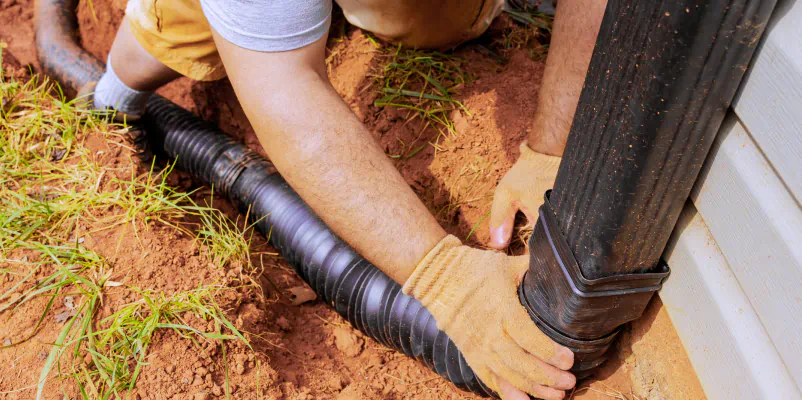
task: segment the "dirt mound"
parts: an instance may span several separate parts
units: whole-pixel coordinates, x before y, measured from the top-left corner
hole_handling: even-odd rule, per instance
[[[114,279],[133,287],[169,296],[204,287],[227,288],[214,298],[225,315],[249,341],[250,348],[240,341],[196,340],[172,330],[156,331],[150,344],[147,364],[141,369],[133,398],[146,399],[179,398],[212,399],[230,394],[235,398],[316,399],[421,399],[476,398],[461,391],[420,364],[363,336],[319,300],[292,306],[291,289],[305,285],[259,236],[251,244],[251,270],[235,263],[225,267],[217,266],[190,236],[154,222],[142,225],[126,225],[110,228],[79,222],[74,231],[85,247],[102,255],[113,268]],[[367,124],[389,155],[405,155],[394,159],[400,172],[449,232],[480,246],[487,243],[487,215],[494,187],[517,157],[517,146],[530,130],[545,62],[535,61],[523,51],[513,51],[504,64],[479,45],[465,47],[457,52],[471,78],[456,95],[466,109],[450,113],[455,132],[442,132],[404,109],[375,107],[376,91],[371,89],[380,60],[372,41],[359,30],[348,28],[330,44],[329,74],[334,86],[356,114]],[[613,359],[603,368],[598,381],[583,384],[575,398],[610,398],[587,387],[632,398],[703,398],[703,394],[660,301],[654,301],[641,321],[625,332]],[[258,151],[262,151],[227,80],[205,83],[179,79],[158,92],[239,138]],[[24,344],[0,351],[0,393],[9,398],[31,398],[51,346],[63,325],[54,318],[70,311],[61,298],[35,337]],[[83,46],[101,60],[106,57],[124,9],[124,0],[95,0],[90,3],[82,1],[78,10]],[[33,41],[32,0],[0,0],[0,37],[23,65],[37,66]],[[0,312],[0,340],[16,341],[33,329],[47,299],[40,297],[13,311]],[[120,179],[130,176],[130,153],[97,135],[84,141],[107,169],[119,169]],[[111,315],[142,296],[135,290],[112,288],[104,298],[97,318]],[[46,398],[78,397],[77,388],[67,379],[49,382]],[[215,332],[215,324],[188,314],[183,321],[201,333]],[[194,186],[188,177],[176,172],[169,177],[169,185],[187,190]],[[216,200],[215,204],[236,220],[232,206]],[[0,276],[0,294],[6,291],[14,281]],[[192,196],[198,203],[209,197],[209,190],[201,190]],[[22,261],[26,252],[17,252],[8,257]],[[514,251],[524,251],[520,241]],[[139,173],[149,166],[137,165]]]

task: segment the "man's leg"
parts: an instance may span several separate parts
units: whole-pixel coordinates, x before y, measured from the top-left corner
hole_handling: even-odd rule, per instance
[[[142,113],[147,99],[156,89],[178,77],[184,76],[203,81],[220,79],[225,76],[225,71],[216,49],[208,23],[197,0],[166,0],[157,2],[150,0],[130,0],[126,8],[126,15],[117,33],[108,59],[106,72],[96,85],[81,90],[82,94],[94,92],[94,107],[99,108],[112,108],[129,116],[135,116]]]
[[[552,188],[569,132],[606,6],[607,0],[560,0],[557,7],[550,49],[539,95],[538,107],[533,119],[534,128],[524,143],[520,147],[521,154],[517,162],[501,181],[496,189],[492,206],[490,220],[491,248],[505,249],[510,243],[516,213],[521,210],[532,224],[537,220],[537,209],[542,204],[545,191]]]
[[[151,55],[137,40],[131,30],[129,18],[125,16],[118,31],[112,46],[109,57],[113,68],[120,80],[132,89],[140,91],[154,91],[160,87],[181,76],[181,74],[168,67]]]
[[[388,41],[402,43],[406,46],[420,48],[448,48],[479,36],[488,28],[493,19],[501,13],[504,6],[504,0],[336,0],[342,9],[347,20],[352,24],[364,30],[369,31]]]
[[[553,33],[539,96],[538,107],[534,117],[534,126],[528,138],[529,147],[536,152],[556,156],[562,155],[591,58],[596,39],[606,6],[607,0],[559,0],[554,22]]]
[[[145,104],[154,91],[163,85],[181,76],[178,72],[166,66],[145,50],[132,33],[129,19],[125,16],[118,31],[109,54],[106,71],[96,85],[92,85],[82,90],[81,96],[88,91],[94,92],[92,106],[99,109],[112,108],[129,117],[141,115],[144,111]]]

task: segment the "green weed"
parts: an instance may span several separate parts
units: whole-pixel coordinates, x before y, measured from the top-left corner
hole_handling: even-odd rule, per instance
[[[146,359],[153,335],[157,330],[164,329],[171,330],[194,341],[198,337],[209,340],[240,340],[247,344],[247,340],[224,315],[214,299],[215,293],[229,288],[209,286],[167,297],[163,294],[158,294],[133,288],[141,296],[140,300],[124,306],[98,323],[102,328],[93,332],[87,332],[76,340],[86,342],[86,349],[92,357],[92,368],[85,369],[78,376],[82,392],[91,394],[90,398],[111,398],[133,388],[143,366],[147,364]],[[204,323],[213,321],[215,328],[212,333],[193,327],[184,318],[190,314]]]
[[[136,228],[140,223],[146,225],[150,222],[155,221],[180,229],[176,222],[190,213],[197,212],[198,207],[191,201],[191,193],[180,192],[167,185],[167,177],[172,171],[173,165],[170,165],[158,172],[155,172],[155,161],[149,171],[138,178],[132,168],[132,175],[130,180],[114,180],[119,189],[110,193],[104,200],[104,205],[112,205],[123,212],[107,218],[107,227],[111,227],[121,224],[131,224]]]
[[[197,234],[197,238],[203,247],[208,251],[216,265],[223,266],[229,265],[236,266],[250,266],[251,264],[249,252],[253,234],[252,229],[256,222],[241,229],[237,223],[218,210],[213,207],[213,195],[209,207],[199,209],[201,224]]]
[[[456,110],[463,110],[467,115],[471,113],[454,97],[465,83],[473,78],[463,70],[464,59],[456,56],[435,51],[425,51],[405,48],[400,45],[394,48],[380,46],[376,43],[384,59],[383,65],[377,73],[376,84],[381,97],[374,101],[376,107],[385,107],[389,106],[403,108],[413,111],[413,117],[419,117],[423,122],[422,130],[429,126],[433,126],[438,129],[442,128],[453,134],[457,134],[449,115]]]

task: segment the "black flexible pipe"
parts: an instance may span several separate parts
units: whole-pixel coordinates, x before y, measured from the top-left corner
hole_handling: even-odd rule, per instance
[[[177,162],[178,167],[189,172],[227,196],[243,211],[259,222],[256,227],[269,238],[270,242],[322,299],[355,327],[373,339],[418,360],[460,388],[484,396],[497,396],[479,381],[458,349],[445,333],[437,329],[434,317],[419,301],[401,293],[401,286],[357,253],[326,226],[264,158],[223,133],[213,125],[202,121],[192,114],[160,96],[153,95],[149,101],[144,123],[155,147],[162,149]],[[101,76],[103,65],[78,46],[77,22],[75,16],[77,0],[36,0],[36,38],[38,55],[45,72],[73,93],[84,84]]]

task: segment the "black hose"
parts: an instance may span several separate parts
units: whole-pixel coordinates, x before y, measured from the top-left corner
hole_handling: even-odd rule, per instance
[[[418,360],[460,388],[484,396],[497,396],[479,381],[455,345],[444,332],[438,330],[433,316],[419,301],[401,292],[401,286],[357,253],[323,223],[266,159],[170,101],[155,95],[148,101],[144,124],[154,146],[176,160],[177,167],[189,172],[231,199],[242,212],[247,212],[270,242],[322,299],[355,327],[371,338]],[[36,38],[39,57],[46,73],[73,92],[89,81],[99,79],[104,66],[77,45],[76,0],[36,0]]]

